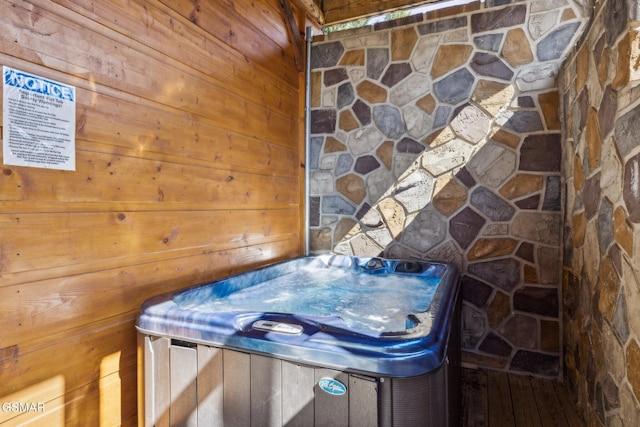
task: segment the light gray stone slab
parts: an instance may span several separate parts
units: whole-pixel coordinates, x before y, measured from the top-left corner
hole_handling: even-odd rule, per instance
[[[347,143],[350,151],[355,155],[360,155],[374,151],[379,144],[383,142],[384,136],[379,130],[373,127],[369,127],[365,128],[362,128],[355,131],[350,134]]]
[[[517,157],[515,153],[507,148],[498,144],[492,143],[488,143],[477,151],[467,165],[467,169],[474,174],[480,182],[489,187],[496,188],[506,181],[514,172],[517,166]]]
[[[417,170],[402,181],[398,183],[395,189],[394,194],[395,199],[403,205],[407,212],[411,213],[424,208],[430,203],[434,185],[434,178],[422,170]]]
[[[468,162],[473,152],[474,148],[471,144],[459,139],[455,139],[426,152],[422,156],[422,166],[435,177],[456,169],[462,166]]]
[[[407,246],[421,253],[423,253],[442,242],[446,236],[447,223],[442,218],[433,207],[429,206],[421,211],[413,218],[408,218],[408,226],[402,236],[402,243]]]

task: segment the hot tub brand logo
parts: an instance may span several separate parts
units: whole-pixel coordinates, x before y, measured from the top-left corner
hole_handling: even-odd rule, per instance
[[[347,390],[346,386],[340,382],[334,379],[330,378],[322,378],[318,383],[319,387],[324,391],[329,394],[339,396],[345,394]]]

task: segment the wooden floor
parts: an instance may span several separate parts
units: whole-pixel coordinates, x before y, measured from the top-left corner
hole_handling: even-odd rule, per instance
[[[463,369],[462,376],[462,426],[513,427],[525,426],[530,427],[581,427],[585,425],[580,419],[563,383],[524,376],[488,371]]]

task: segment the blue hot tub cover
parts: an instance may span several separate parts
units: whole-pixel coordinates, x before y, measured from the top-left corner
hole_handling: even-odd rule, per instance
[[[371,375],[402,378],[425,374],[439,367],[444,361],[459,288],[459,272],[452,264],[411,260],[395,260],[334,255],[298,258],[149,299],[143,304],[136,326],[141,333],[266,355],[305,364]]]

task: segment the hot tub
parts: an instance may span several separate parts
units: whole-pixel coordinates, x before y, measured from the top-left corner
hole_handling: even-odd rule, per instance
[[[137,323],[142,358],[140,410],[146,425],[252,426],[453,426],[457,424],[459,408],[459,275],[456,267],[443,263],[327,255],[299,258],[177,292],[154,297],[143,304]]]

